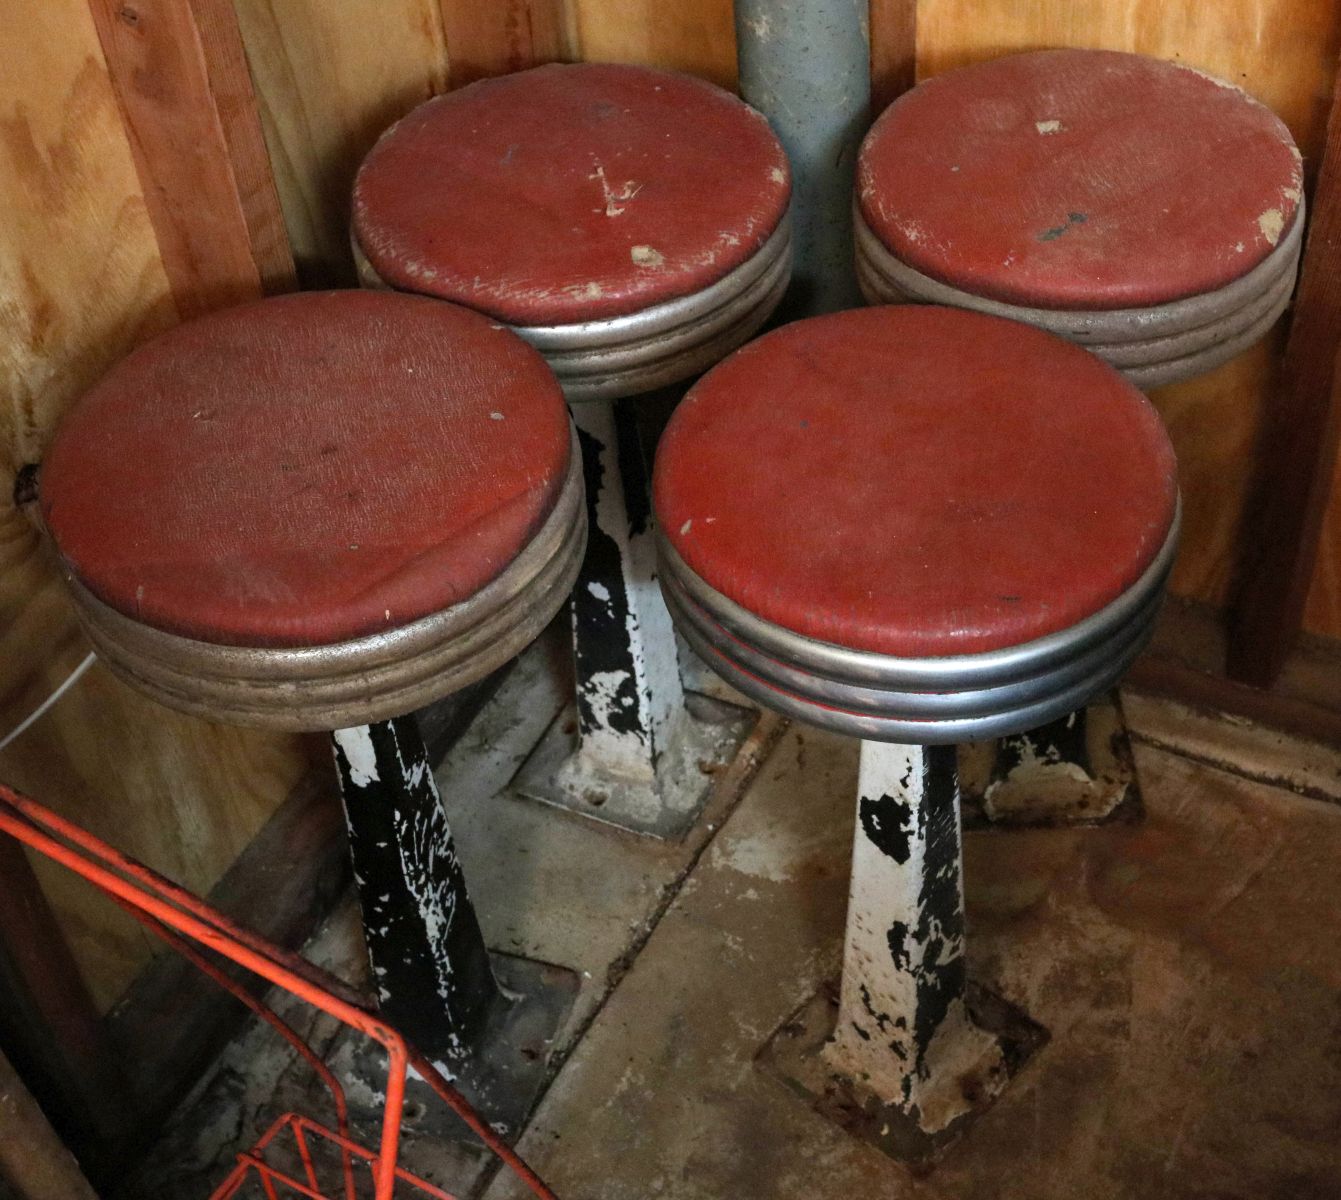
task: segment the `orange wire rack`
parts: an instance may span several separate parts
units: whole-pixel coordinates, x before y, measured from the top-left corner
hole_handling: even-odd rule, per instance
[[[233,922],[199,898],[30,799],[0,783],[0,830],[83,877],[273,1028],[310,1064],[330,1093],[336,1117],[334,1130],[296,1112],[282,1114],[250,1149],[240,1153],[233,1169],[209,1200],[262,1196],[267,1200],[304,1196],[316,1200],[360,1200],[364,1178],[371,1182],[373,1200],[389,1200],[410,1194],[453,1200],[450,1194],[401,1168],[397,1162],[408,1072],[412,1070],[540,1200],[558,1200],[548,1186],[486,1123],[460,1093],[401,1034],[370,1011],[363,996],[328,973]],[[237,964],[380,1044],[387,1051],[388,1067],[380,1143],[374,1152],[351,1139],[345,1090],[324,1061],[280,1015],[205,955],[206,950]]]

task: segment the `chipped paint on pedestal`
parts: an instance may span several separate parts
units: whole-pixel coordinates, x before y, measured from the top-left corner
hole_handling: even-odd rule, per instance
[[[985,820],[1000,825],[1058,825],[1101,822],[1119,813],[1139,810],[1139,792],[1117,693],[1028,732],[999,739],[992,749],[985,780],[981,770],[960,760],[970,811],[980,808]]]
[[[412,716],[341,730],[332,735],[369,955],[382,1013],[425,1051],[451,1064],[466,1056],[492,1004],[500,995],[424,746]]]
[[[580,747],[574,768],[594,781],[605,775],[655,786],[656,765],[666,745],[671,720],[684,705],[671,620],[658,591],[646,472],[631,410],[606,402],[588,402],[573,407],[583,454],[589,512],[588,550],[574,595],[573,612]]]
[[[862,742],[858,806],[839,1014],[832,1041],[825,1052],[832,1063],[882,1100],[907,1112],[926,1133],[937,1133],[973,1107],[962,1084],[965,1077],[978,1077],[989,1091],[1005,1083],[1005,1067],[997,1039],[973,1026],[965,1004],[966,978],[959,801],[954,748]]]

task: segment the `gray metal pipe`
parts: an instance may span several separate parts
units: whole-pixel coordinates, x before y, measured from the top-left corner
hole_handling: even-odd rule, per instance
[[[735,12],[741,97],[768,117],[791,160],[794,176],[793,212],[795,259],[793,282],[779,315],[785,320],[858,306],[862,303],[855,278],[852,217],[852,191],[857,150],[870,121],[870,79],[869,0],[735,0]]]

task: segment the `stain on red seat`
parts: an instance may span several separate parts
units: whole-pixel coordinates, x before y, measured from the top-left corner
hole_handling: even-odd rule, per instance
[[[658,448],[654,481],[655,509],[662,531],[690,568],[715,589],[773,624],[822,641],[902,657],[952,655],[1006,648],[1072,626],[1122,594],[1156,557],[1171,527],[1177,504],[1176,463],[1167,435],[1151,403],[1112,368],[1079,348],[1034,328],[964,310],[901,305],[860,310],[794,323],[757,340],[708,373],[679,405]]]
[[[464,600],[505,570],[552,510],[568,468],[570,426],[560,389],[541,357],[507,330],[455,305],[389,293],[332,292],[278,298],[219,312],[181,326],[139,347],[90,391],[65,418],[43,466],[40,497],[47,526],[71,572],[106,604],[153,627],[211,642],[261,646],[321,645],[395,628]]]
[[[515,325],[565,324],[617,316],[702,290],[751,258],[781,222],[791,194],[787,158],[763,117],[734,96],[698,78],[633,66],[579,64],[547,66],[471,85],[421,105],[381,138],[357,174],[353,205],[354,237],[376,273],[393,287],[457,301]]]
[[[1294,221],[1300,203],[1302,175],[1299,155],[1286,126],[1270,110],[1235,87],[1183,65],[1112,51],[1067,49],[1011,55],[932,77],[900,98],[876,122],[861,148],[857,185],[861,216],[895,256],[932,278],[980,296],[1016,304],[1078,310],[1152,306],[1219,289],[1246,273],[1265,258]]]

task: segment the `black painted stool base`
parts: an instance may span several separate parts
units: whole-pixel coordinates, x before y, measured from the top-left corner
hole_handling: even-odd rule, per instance
[[[446,1073],[496,1128],[519,1130],[545,1082],[547,1054],[575,998],[579,982],[573,973],[488,951],[467,886],[424,744],[413,716],[335,731],[333,739],[373,985],[382,1014]],[[386,1073],[371,1046],[352,1053],[372,1056],[361,1076],[371,1081]]]
[[[1006,1000],[972,983],[966,985],[965,1002],[974,1025],[994,1038],[1000,1054],[979,1072],[967,1072],[957,1080],[963,1111],[940,1130],[928,1134],[904,1108],[886,1102],[836,1068],[825,1052],[834,1032],[839,1010],[839,985],[835,979],[808,1000],[774,1033],[759,1055],[758,1064],[810,1104],[816,1112],[895,1159],[915,1168],[929,1165],[987,1109],[1031,1056],[1049,1040],[1047,1031]]]
[[[1115,688],[1083,710],[1025,734],[959,747],[959,779],[964,827],[1053,827],[1139,821],[1144,811],[1120,697]]]
[[[634,779],[601,771],[581,754],[577,740],[577,717],[573,706],[565,707],[515,776],[512,788],[526,797],[640,834],[677,841],[691,829],[702,810],[716,775],[730,764],[759,717],[759,712],[702,695],[686,692],[684,707],[673,719],[672,735],[656,764],[654,777]]]
[[[503,954],[489,954],[504,1001],[490,1007],[470,1056],[441,1064],[446,1075],[493,1128],[510,1141],[519,1135],[551,1076],[550,1054],[577,997],[580,981],[573,971]],[[343,1035],[330,1058],[342,1076],[368,1085],[349,1089],[353,1121],[381,1122],[381,1105],[371,1100],[378,1096],[386,1078],[386,1057],[382,1047],[359,1036]],[[420,1137],[484,1148],[472,1132],[434,1097],[432,1091],[412,1074],[407,1083],[406,1117],[403,1128],[407,1141]],[[371,1102],[360,1105],[361,1097]]]

